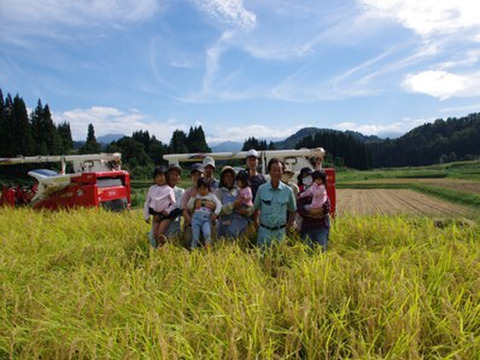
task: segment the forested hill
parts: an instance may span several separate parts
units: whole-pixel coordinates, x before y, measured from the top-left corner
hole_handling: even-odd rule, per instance
[[[467,116],[459,118],[438,119],[433,123],[428,123],[413,129],[398,139],[370,142],[366,144],[371,156],[371,166],[378,167],[419,166],[452,161],[473,159],[480,157],[480,113],[474,113]]]

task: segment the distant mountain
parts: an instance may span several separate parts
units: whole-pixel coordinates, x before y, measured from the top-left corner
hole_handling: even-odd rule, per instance
[[[274,146],[278,149],[295,149],[296,144],[305,137],[307,136],[311,136],[318,132],[319,131],[323,130],[328,131],[332,131],[334,130],[315,128],[317,127],[307,127],[301,129],[294,134],[286,138],[285,140],[281,141],[274,142]]]
[[[240,151],[242,147],[243,144],[240,142],[226,141],[213,146],[211,146],[212,152],[233,152]]]
[[[97,137],[97,142],[101,144],[107,145],[114,141],[115,141],[125,136],[126,135],[120,134],[108,134],[101,136]]]
[[[383,139],[377,136],[373,135],[364,135],[361,133],[355,131],[347,130],[343,132],[345,133],[345,134],[350,136],[365,143],[372,142],[382,141]]]

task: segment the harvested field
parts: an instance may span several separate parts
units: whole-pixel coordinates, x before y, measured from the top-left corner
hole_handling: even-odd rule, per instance
[[[472,211],[463,206],[452,204],[414,191],[402,189],[340,189],[336,191],[338,204],[337,209],[338,214],[366,215],[381,214],[390,215],[407,213],[417,215],[429,214],[434,215],[459,215],[466,216]]]

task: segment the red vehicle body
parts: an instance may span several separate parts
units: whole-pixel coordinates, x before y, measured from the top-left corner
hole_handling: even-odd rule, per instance
[[[120,170],[116,162],[114,170],[107,170],[112,164],[102,165],[105,171],[86,171],[69,174],[61,174],[48,170],[35,170],[28,173],[40,182],[31,186],[3,186],[0,201],[0,205],[15,206],[30,206],[35,209],[45,209],[54,210],[78,207],[102,207],[109,210],[120,211],[130,207],[131,201],[131,193],[130,176],[128,172]],[[84,161],[88,161],[88,155],[76,156]],[[36,161],[25,161],[22,163],[31,162],[41,162],[40,156]],[[5,165],[7,159],[2,159]],[[100,161],[95,157],[96,161]]]

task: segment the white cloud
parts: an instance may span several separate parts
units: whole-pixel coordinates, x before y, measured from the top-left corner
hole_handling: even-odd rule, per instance
[[[67,121],[70,125],[72,132],[72,137],[76,140],[86,140],[88,124],[92,123],[94,127],[96,137],[108,134],[123,134],[129,136],[135,131],[142,130],[147,130],[152,135],[163,142],[168,143],[174,130],[179,129],[186,131],[187,127],[173,119],[169,119],[164,121],[156,121],[134,109],[123,111],[116,108],[95,106],[87,109],[77,109],[66,111],[62,113],[54,113],[53,118],[56,123]]]
[[[440,70],[429,70],[414,74],[407,75],[402,85],[408,91],[426,94],[444,100],[453,97],[468,97],[480,95],[480,73],[473,73],[466,75],[460,75]]]
[[[230,23],[247,30],[252,29],[256,26],[256,16],[253,12],[249,11],[245,8],[242,0],[194,0],[194,2],[199,8],[207,13],[211,16],[219,19],[228,23]]]
[[[264,125],[256,124],[252,125],[241,126],[235,127],[231,126],[227,127],[216,127],[213,129],[214,135],[211,135],[210,132],[206,131],[208,133],[206,137],[207,142],[212,144],[219,143],[226,141],[231,141],[242,142],[250,137],[254,137],[258,139],[269,139],[282,140],[298,131],[306,125],[299,125],[287,128],[278,128],[268,127]]]
[[[418,119],[406,118],[402,119],[402,120],[392,123],[384,125],[385,124],[358,124],[354,122],[344,122],[336,124],[332,127],[335,129],[344,131],[348,130],[355,131],[359,132],[365,135],[375,135],[380,136],[384,135],[399,134],[397,135],[403,134],[416,127],[428,123],[433,122],[435,118]]]
[[[480,29],[480,3],[476,0],[458,0],[454,1],[448,0],[392,0],[388,1],[382,0],[358,0],[359,3],[365,6],[372,16],[388,18],[392,18],[403,26],[412,30],[419,35],[427,37],[453,33],[470,29]]]

